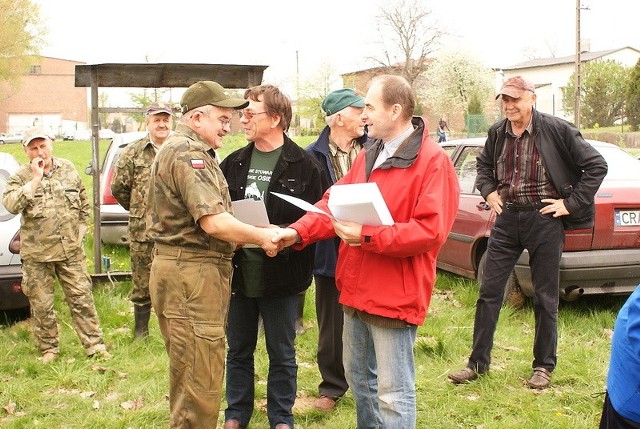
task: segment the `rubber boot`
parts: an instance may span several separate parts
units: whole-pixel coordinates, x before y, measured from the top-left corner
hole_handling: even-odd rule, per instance
[[[150,317],[151,309],[151,303],[141,305],[134,305],[135,328],[134,329],[134,340],[147,337],[149,334],[149,330],[148,325]]]
[[[305,295],[306,291],[303,291],[298,294],[297,309],[297,313],[296,317],[295,326],[296,334],[300,334],[304,333],[303,317],[305,301]]]

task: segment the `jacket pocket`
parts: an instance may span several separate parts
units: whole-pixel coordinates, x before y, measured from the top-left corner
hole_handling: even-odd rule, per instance
[[[307,182],[300,179],[292,178],[279,178],[278,181],[278,192],[294,195],[302,195],[308,187]]]

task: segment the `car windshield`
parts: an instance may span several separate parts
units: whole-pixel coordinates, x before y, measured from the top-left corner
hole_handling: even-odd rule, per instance
[[[638,161],[626,152],[617,147],[605,146],[594,146],[606,160],[608,165],[608,171],[604,181],[606,183],[625,181],[640,181],[640,169],[638,163]],[[634,186],[638,186],[636,182]]]
[[[7,184],[10,174],[0,166],[0,196],[3,195],[4,191],[6,188]],[[2,199],[0,197],[0,221],[5,221],[14,217],[14,215],[8,211],[2,203]]]

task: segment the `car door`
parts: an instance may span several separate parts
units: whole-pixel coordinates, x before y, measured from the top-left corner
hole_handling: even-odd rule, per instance
[[[459,182],[461,191],[458,212],[451,231],[438,256],[438,268],[471,278],[475,278],[476,266],[480,255],[476,255],[476,251],[479,244],[484,242],[489,233],[494,220],[495,216],[489,209],[476,187],[476,158],[483,148],[481,144],[468,142],[458,144],[456,149],[453,145],[442,145],[443,149],[451,155]]]

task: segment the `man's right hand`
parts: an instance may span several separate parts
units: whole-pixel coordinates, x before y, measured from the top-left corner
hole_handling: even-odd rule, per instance
[[[498,215],[502,214],[503,208],[503,203],[497,191],[494,191],[488,195],[486,199],[486,201],[490,208]]]
[[[271,239],[276,243],[280,243],[278,244],[283,247],[280,248],[288,247],[296,243],[300,240],[300,236],[296,230],[291,228],[284,228],[277,231],[279,232]]]
[[[277,254],[284,246],[280,241],[276,239],[279,229],[269,228],[260,228],[263,235],[260,245],[267,255],[274,258]]]

